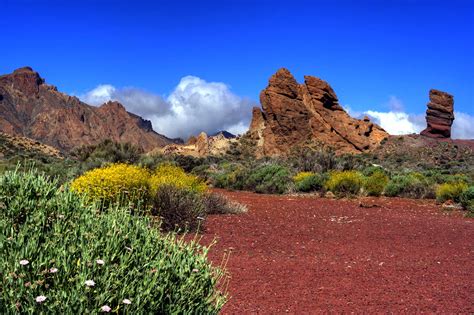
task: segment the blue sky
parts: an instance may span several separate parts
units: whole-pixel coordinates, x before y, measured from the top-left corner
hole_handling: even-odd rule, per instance
[[[8,73],[20,66],[29,65],[62,91],[82,95],[101,85],[108,84],[117,89],[132,87],[161,96],[166,102],[186,76],[190,75],[206,82],[223,82],[228,93],[257,102],[259,93],[266,85],[269,77],[280,67],[287,67],[301,83],[305,74],[318,76],[331,84],[343,105],[350,107],[353,112],[377,111],[384,112],[392,110],[393,101],[409,114],[424,114],[430,88],[445,90],[455,96],[455,110],[474,116],[474,1],[375,0],[369,1],[274,1],[45,1],[1,0],[2,6],[0,53],[0,73]]]

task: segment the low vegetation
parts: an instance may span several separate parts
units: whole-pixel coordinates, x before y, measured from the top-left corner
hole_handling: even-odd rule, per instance
[[[0,210],[2,214],[0,221],[0,265],[2,269],[2,284],[0,292],[0,314],[17,313],[97,313],[104,311],[119,313],[148,313],[171,314],[192,313],[217,314],[226,300],[226,294],[218,289],[223,283],[224,270],[210,265],[206,257],[209,248],[201,246],[192,240],[187,242],[173,234],[163,234],[153,227],[148,216],[131,215],[130,208],[117,205],[98,211],[97,204],[85,200],[66,186],[59,189],[57,180],[52,180],[32,169],[26,172],[10,171],[0,176]]]

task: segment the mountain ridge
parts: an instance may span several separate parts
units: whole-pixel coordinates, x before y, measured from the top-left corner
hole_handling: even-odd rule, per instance
[[[161,147],[176,141],[154,131],[151,122],[135,114],[128,112],[122,104],[114,101],[110,101],[98,107],[87,104],[81,101],[76,97],[59,92],[55,86],[46,84],[44,79],[30,67],[16,69],[13,73],[0,76],[0,131],[10,134],[27,137],[55,147],[66,152],[83,145],[95,144],[107,139],[119,142],[129,142],[139,147],[145,151],[150,151],[157,147]]]

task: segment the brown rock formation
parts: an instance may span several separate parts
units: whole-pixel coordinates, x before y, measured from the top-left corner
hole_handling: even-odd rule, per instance
[[[76,97],[72,97],[57,91],[56,87],[45,84],[43,79],[28,66],[14,71],[12,74],[0,76],[0,131],[15,135],[25,136],[55,147],[67,152],[76,146],[95,144],[105,139],[110,139],[116,141],[133,143],[146,151],[172,143],[171,140],[153,131],[151,122],[129,112],[118,102],[109,102],[99,107],[93,107],[82,102]]]
[[[426,114],[427,128],[420,133],[422,135],[434,138],[451,138],[451,128],[454,118],[454,100],[452,95],[438,90],[432,89],[429,93],[430,102],[427,104],[428,108]]]
[[[216,156],[223,155],[230,149],[231,145],[237,143],[237,138],[227,138],[224,133],[221,132],[214,136],[208,136],[205,132],[201,132],[197,137],[193,136],[184,144],[171,144],[153,151],[148,154],[172,154],[187,155],[197,157],[205,157],[211,155]]]
[[[270,79],[268,86],[260,94],[262,109],[253,108],[253,116],[249,131],[250,135],[257,143],[257,155],[261,156],[268,155],[276,155],[288,153],[292,146],[299,145],[309,142],[319,142],[332,147],[339,153],[359,153],[373,149],[388,135],[383,129],[366,118],[360,120],[350,117],[339,104],[335,93],[328,83],[316,77],[305,76],[305,84],[298,84],[290,72],[286,69],[279,69]]]

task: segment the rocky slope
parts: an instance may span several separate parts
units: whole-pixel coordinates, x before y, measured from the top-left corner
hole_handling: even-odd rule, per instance
[[[339,104],[336,94],[328,83],[318,78],[310,76],[305,76],[305,84],[299,84],[287,69],[281,68],[270,78],[268,86],[260,93],[260,101],[263,109],[253,108],[253,116],[249,132],[252,139],[256,141],[257,147],[257,156],[278,155],[288,153],[291,147],[309,142],[318,142],[332,147],[339,153],[357,153],[369,151],[377,147],[382,140],[388,137],[387,133],[377,125],[371,122],[367,116],[362,120],[351,118]]]
[[[171,144],[159,149],[153,150],[150,154],[160,153],[161,154],[175,154],[192,156],[197,157],[205,157],[210,155],[215,156],[224,155],[230,148],[232,144],[239,140],[234,137],[229,137],[230,133],[226,132],[221,132],[217,133],[213,136],[208,136],[205,132],[201,132],[197,137],[193,136],[184,144]]]
[[[13,157],[26,156],[43,156],[61,159],[64,157],[59,150],[53,147],[46,145],[34,140],[24,137],[11,135],[6,133],[0,132],[0,160],[5,158],[6,159]]]
[[[0,131],[10,134],[24,136],[58,148],[62,151],[69,151],[77,146],[95,144],[105,139],[109,139],[120,142],[131,142],[146,151],[172,143],[173,141],[153,131],[151,122],[129,112],[118,102],[109,102],[99,107],[93,107],[82,102],[76,97],[69,96],[58,91],[56,87],[46,84],[39,74],[28,67],[15,70],[12,74],[0,76]]]

